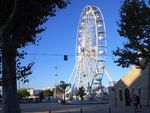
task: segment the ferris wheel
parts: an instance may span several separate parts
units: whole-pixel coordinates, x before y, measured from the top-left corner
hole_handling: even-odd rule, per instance
[[[70,77],[69,82],[70,83],[72,84],[70,89],[67,89],[68,92],[73,91],[71,92],[75,92],[78,88],[83,87],[85,88],[87,94],[90,94],[91,92],[101,90],[102,93],[102,79],[105,73],[112,82],[113,80],[109,74],[107,72],[105,68],[106,60],[106,31],[104,19],[102,14],[99,8],[95,6],[86,6],[83,10],[80,16],[80,18],[78,26],[76,41],[76,62],[74,68]]]

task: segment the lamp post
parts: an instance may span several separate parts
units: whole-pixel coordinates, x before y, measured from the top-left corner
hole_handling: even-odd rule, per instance
[[[57,78],[58,74],[53,75],[55,76],[55,87],[57,84]]]
[[[55,68],[55,76],[54,74],[55,78],[55,87],[57,84],[57,75],[58,77],[57,71],[58,67],[56,65]]]
[[[58,67],[56,65],[55,67],[55,75],[54,73],[55,79],[55,96],[57,96],[57,91],[56,87],[57,83],[57,78],[58,76],[57,71]]]

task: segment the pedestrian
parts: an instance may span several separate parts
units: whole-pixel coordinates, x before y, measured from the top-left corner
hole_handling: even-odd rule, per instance
[[[133,104],[135,107],[135,109],[138,109],[137,98],[135,94],[133,96]]]
[[[136,95],[137,105],[137,110],[139,106],[140,109],[142,109],[142,107],[140,101],[140,96],[138,95]]]

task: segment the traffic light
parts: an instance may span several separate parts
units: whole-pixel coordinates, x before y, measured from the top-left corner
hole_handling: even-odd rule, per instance
[[[67,61],[68,59],[68,55],[64,55],[64,61]]]

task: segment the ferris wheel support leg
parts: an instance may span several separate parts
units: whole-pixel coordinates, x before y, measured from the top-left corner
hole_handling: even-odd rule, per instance
[[[88,81],[88,85],[89,97],[89,98],[93,97],[91,95],[91,87],[89,82]]]
[[[100,80],[100,89],[101,91],[99,96],[102,97],[104,96],[104,92],[102,84],[102,77]]]
[[[72,73],[69,79],[68,83],[70,83],[71,80],[73,76],[74,71],[75,72],[78,62],[79,61],[77,61],[74,68]]]
[[[111,82],[115,82],[114,81],[106,69],[105,67],[104,71],[108,77]]]

